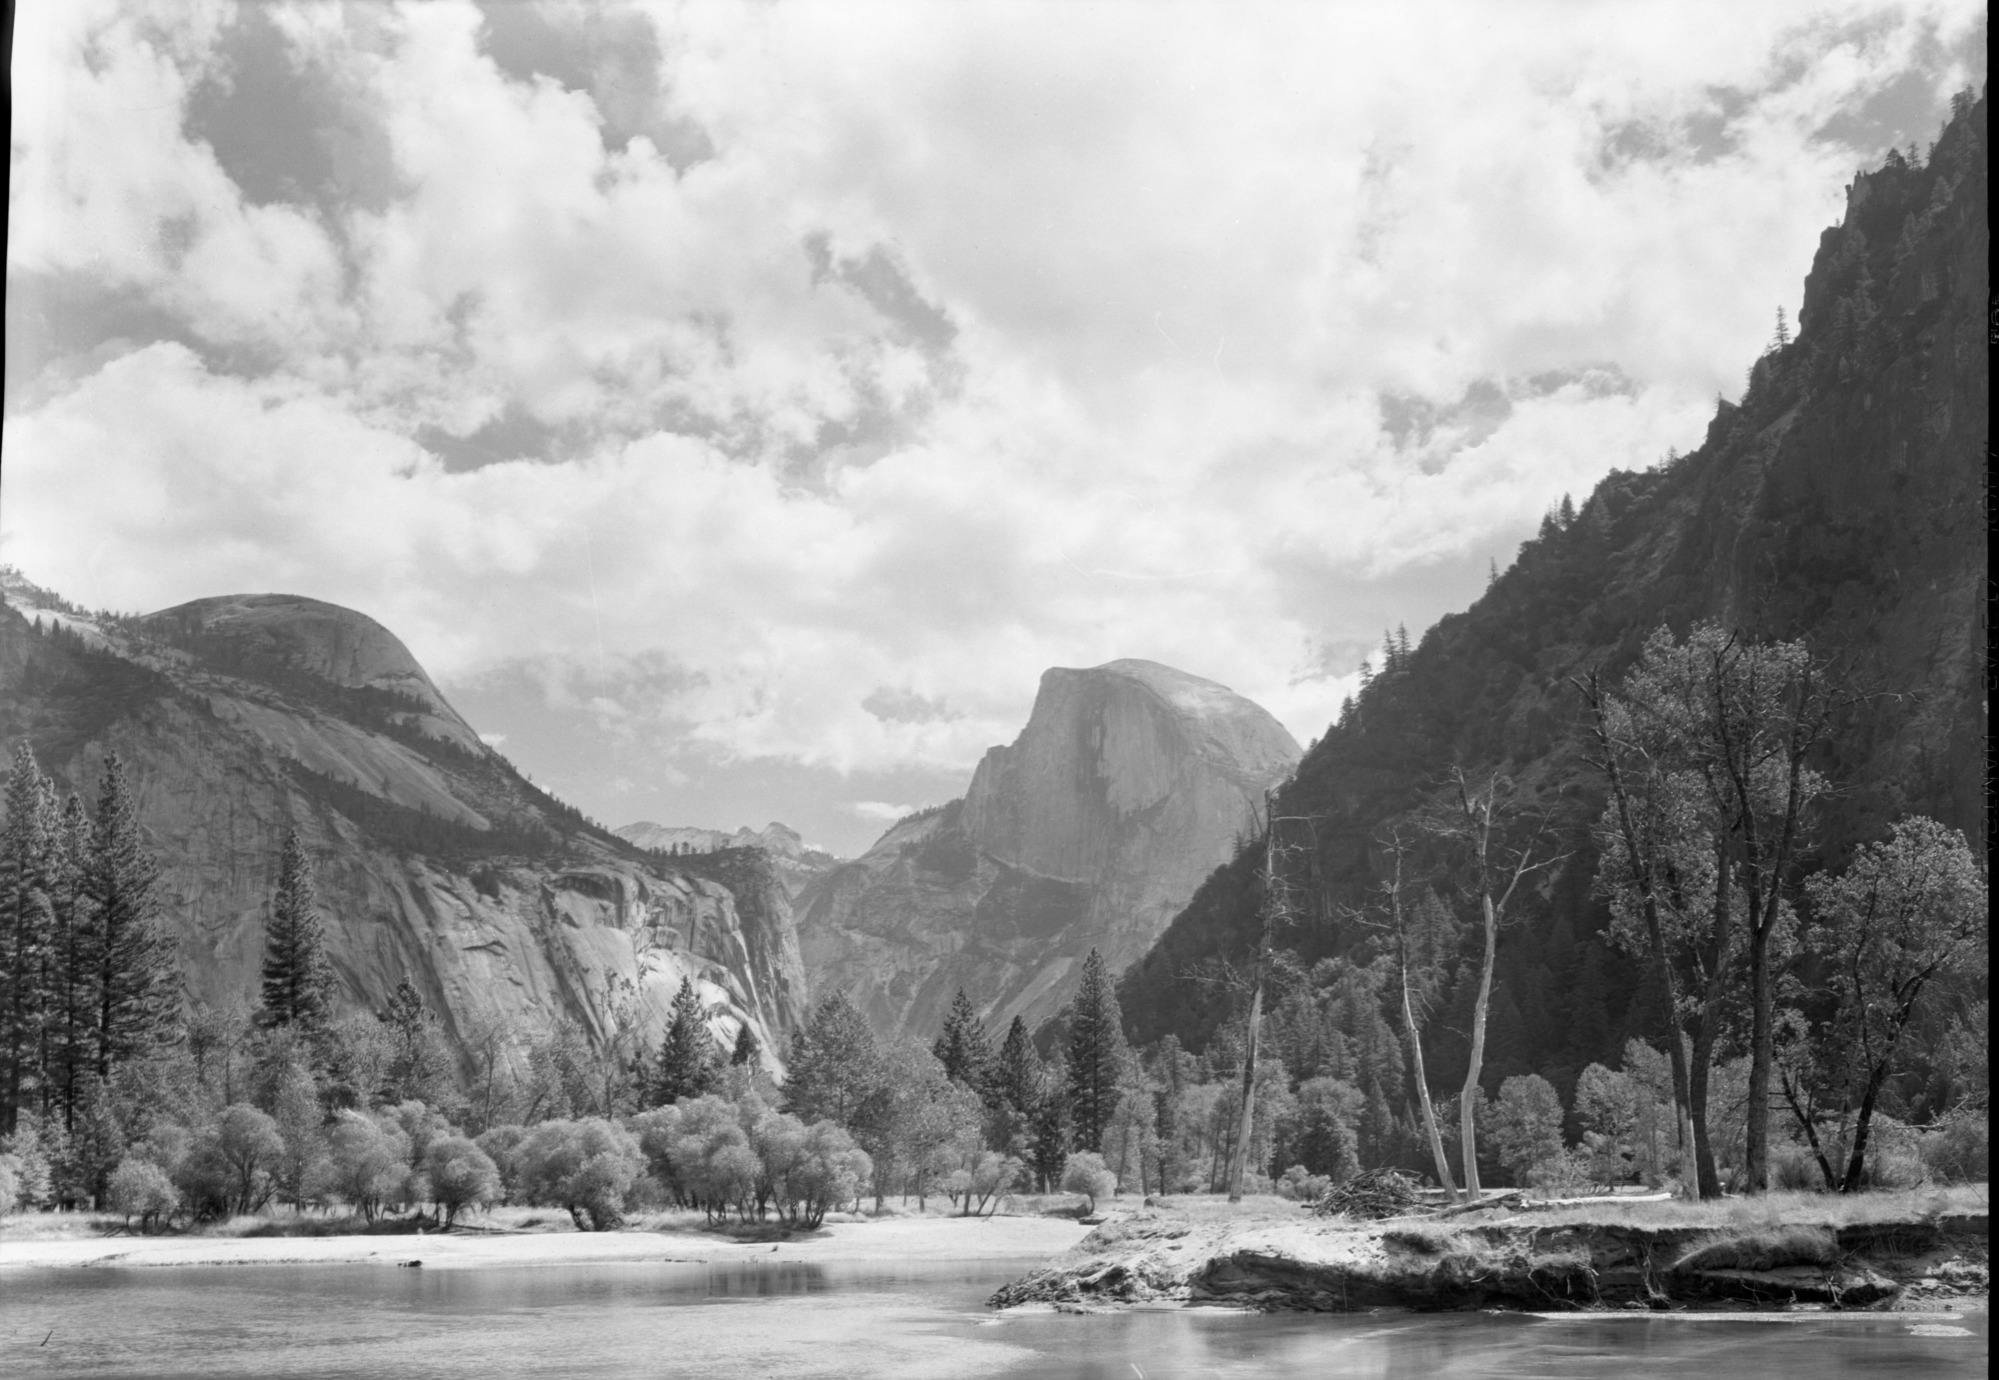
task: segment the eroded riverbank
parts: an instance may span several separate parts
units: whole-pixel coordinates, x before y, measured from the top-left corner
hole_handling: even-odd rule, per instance
[[[1201,1222],[1170,1207],[1145,1208],[1097,1228],[1063,1258],[997,1291],[991,1302],[1001,1308],[1037,1303],[1080,1309],[1150,1303],[1203,1303],[1275,1311],[1351,1312],[1385,1307],[1436,1310],[1496,1308],[1519,1310],[1737,1308],[1927,1308],[1982,1299],[1988,1288],[1988,1218],[1985,1209],[1854,1219],[1845,1204],[1830,1199],[1822,1210],[1789,1208],[1781,1219],[1745,1203],[1736,1220],[1675,1222],[1673,1212],[1604,1214],[1605,1220],[1560,1220],[1560,1214],[1479,1213],[1480,1221],[1405,1218],[1370,1224],[1324,1219]]]

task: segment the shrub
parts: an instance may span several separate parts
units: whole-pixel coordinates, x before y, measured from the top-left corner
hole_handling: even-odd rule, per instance
[[[636,1140],[629,1132],[599,1117],[572,1121],[550,1121],[535,1128],[520,1145],[518,1152],[522,1193],[531,1201],[564,1207],[579,1230],[608,1230],[620,1224],[627,1193],[644,1166]]]
[[[138,1217],[141,1231],[150,1232],[161,1220],[169,1218],[178,1210],[181,1200],[180,1194],[164,1170],[149,1160],[129,1156],[120,1163],[110,1176],[107,1195],[110,1206],[130,1220]]]
[[[1065,1161],[1060,1183],[1062,1191],[1083,1194],[1088,1201],[1087,1213],[1094,1214],[1096,1199],[1114,1193],[1117,1187],[1116,1177],[1106,1166],[1101,1156],[1095,1152],[1081,1151],[1070,1154]]]
[[[393,1123],[352,1110],[343,1111],[329,1134],[334,1189],[370,1223],[375,1221],[385,1203],[406,1197],[409,1176],[407,1140]]]
[[[732,1203],[742,1214],[755,1195],[764,1167],[752,1147],[733,1103],[709,1093],[678,1103],[679,1116],[665,1150],[672,1173],[686,1198],[706,1211],[711,1220],[723,1219]]]
[[[1322,1196],[1333,1181],[1329,1175],[1315,1175],[1308,1172],[1303,1164],[1294,1164],[1274,1183],[1274,1190],[1278,1196],[1297,1201],[1315,1202]]]
[[[1588,1177],[1593,1184],[1612,1186],[1637,1182],[1642,1176],[1643,1166],[1639,1156],[1632,1147],[1600,1132],[1584,1131],[1581,1153],[1586,1159]]]
[[[472,1141],[461,1136],[445,1136],[432,1141],[426,1151],[426,1171],[433,1199],[444,1211],[444,1225],[447,1230],[454,1224],[458,1213],[468,1208],[485,1208],[498,1201],[501,1195],[500,1175],[492,1159]]]
[[[1920,1187],[1929,1181],[1927,1170],[1921,1157],[1913,1148],[1897,1146],[1869,1155],[1865,1168],[1864,1183],[1870,1188],[1899,1190]]]
[[[241,1103],[224,1108],[202,1149],[220,1165],[226,1212],[251,1213],[263,1207],[275,1189],[275,1174],[284,1151],[284,1143],[273,1118],[253,1106]]]
[[[1525,1175],[1527,1186],[1540,1196],[1551,1198],[1579,1196],[1589,1194],[1599,1186],[1599,1181],[1593,1177],[1594,1157],[1587,1149],[1571,1149],[1554,1155],[1531,1167]]]
[[[1923,1132],[1896,1119],[1878,1113],[1874,1115],[1862,1181],[1866,1187],[1881,1189],[1903,1189],[1919,1187],[1929,1181],[1928,1171],[1920,1153]]]
[[[1825,1186],[1823,1174],[1815,1157],[1807,1147],[1791,1143],[1771,1146],[1769,1161],[1770,1187],[1775,1190],[1808,1192],[1822,1190]]]
[[[827,1210],[841,1203],[856,1199],[873,1174],[873,1162],[868,1154],[857,1147],[846,1130],[830,1120],[820,1120],[807,1129],[803,1151],[784,1189],[794,1220],[808,1229],[819,1227]]]
[[[673,1202],[685,1202],[685,1190],[678,1177],[672,1158],[672,1144],[679,1131],[682,1110],[675,1104],[650,1109],[627,1119],[625,1126],[637,1139],[648,1176],[661,1194]]]
[[[1989,1179],[1989,1119],[1975,1110],[1965,1110],[1947,1117],[1921,1135],[1917,1143],[1917,1152],[1931,1177],[1941,1182],[1981,1182]]]
[[[477,1137],[474,1142],[493,1162],[499,1175],[502,1192],[506,1199],[511,1200],[517,1196],[519,1188],[518,1149],[530,1134],[526,1128],[515,1124],[506,1124],[492,1127]]]

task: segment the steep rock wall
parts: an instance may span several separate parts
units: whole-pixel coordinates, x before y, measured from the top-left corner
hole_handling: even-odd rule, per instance
[[[1028,724],[1014,744],[987,752],[964,799],[896,824],[866,855],[811,882],[797,899],[801,948],[816,991],[845,991],[880,1029],[932,1033],[961,986],[995,1029],[1019,1014],[1033,1024],[1055,1014],[1074,991],[1077,970],[1091,948],[1099,948],[1115,970],[1143,952],[1212,868],[1229,857],[1237,838],[1253,832],[1263,790],[1286,774],[1299,751],[1287,731],[1262,709],[1218,685],[1146,661],[1121,661],[1088,670],[1054,669],[1045,674]]]
[[[147,839],[159,854],[164,917],[178,939],[191,997],[217,1004],[256,998],[264,925],[284,831],[296,827],[314,865],[342,1007],[376,1010],[404,978],[418,989],[455,1042],[503,1025],[525,1035],[566,1016],[602,1039],[618,1002],[633,995],[649,1041],[663,1032],[668,1005],[683,976],[693,978],[711,1009],[711,1029],[726,1045],[746,1023],[772,1062],[804,1010],[805,982],[786,891],[761,853],[738,862],[735,891],[724,882],[650,859],[564,814],[475,738],[392,634],[357,614],[304,600],[301,629],[284,629],[284,597],[203,601],[197,608],[254,609],[259,646],[286,650],[244,658],[180,611],[96,628],[100,648],[32,630],[33,600],[15,588],[0,611],[0,741],[27,737],[45,770],[89,801],[107,752],[126,762]],[[422,710],[383,716],[378,703],[327,698],[318,684],[385,689],[425,701]],[[441,721],[463,730],[447,737],[431,728]]]

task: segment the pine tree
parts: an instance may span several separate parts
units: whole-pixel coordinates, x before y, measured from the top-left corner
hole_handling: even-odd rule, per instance
[[[445,1073],[443,1053],[438,1042],[434,1020],[423,999],[407,977],[402,978],[378,1019],[389,1035],[389,1054],[383,1069],[383,1100],[394,1104],[408,1100],[429,1101],[434,1097],[433,1086]]]
[[[931,1049],[951,1080],[982,1092],[990,1075],[993,1057],[987,1032],[964,990],[960,988],[946,1017],[942,1031]]]
[[[670,1017],[654,1072],[653,1096],[656,1104],[663,1105],[697,1097],[711,1090],[717,1081],[719,1056],[707,1022],[707,1014],[689,979],[684,977],[672,1003]]]
[[[268,1029],[294,1025],[312,1035],[323,1030],[330,1018],[333,978],[324,950],[324,937],[310,865],[296,830],[288,830],[283,842],[277,882],[266,927],[266,948],[262,968],[262,1006],[257,1015],[258,1024]]]
[[[731,1055],[730,1062],[732,1066],[741,1067],[747,1066],[754,1067],[758,1064],[761,1047],[751,1027],[746,1021],[739,1030]]]
[[[85,947],[90,961],[94,1018],[94,1067],[98,1077],[107,1079],[115,1065],[156,1048],[170,1034],[180,998],[172,943],[162,928],[158,916],[157,862],[142,842],[130,788],[121,761],[113,754],[106,758],[84,887],[90,907]]]
[[[992,1069],[990,1088],[993,1098],[1021,1116],[1027,1115],[1032,1109],[1043,1073],[1043,1066],[1023,1019],[1017,1015],[1013,1018]]]
[[[1059,1180],[1064,1161],[1071,1146],[1067,1091],[1068,1081],[1061,1054],[1057,1050],[1051,1067],[1046,1071],[1034,1096],[1030,1116],[1029,1162],[1036,1175],[1040,1192],[1049,1192]]]
[[[45,971],[49,1002],[42,1030],[40,1058],[42,1073],[41,1112],[44,1119],[67,1130],[72,1123],[85,1071],[91,1067],[95,1045],[90,909],[87,889],[92,829],[81,801],[74,794],[56,811],[53,782],[45,782],[46,807],[56,821],[48,864],[48,889],[52,910],[52,930]]]
[[[16,746],[6,791],[6,825],[0,833],[0,1134],[11,1135],[31,1089],[43,1072],[41,1050],[51,997],[49,986],[54,915],[48,892],[56,822],[50,812],[50,792],[26,741]]]
[[[1100,1151],[1103,1129],[1108,1125],[1119,1097],[1118,1083],[1125,1046],[1120,1007],[1102,955],[1094,947],[1085,961],[1081,981],[1072,1009],[1069,1045],[1068,1091],[1075,1147],[1088,1151]]]
[[[879,1086],[881,1058],[874,1037],[864,1018],[843,993],[836,992],[820,1004],[806,1028],[794,1037],[788,1077],[785,1087],[786,1110],[809,1122],[826,1118],[849,1126],[864,1102]]]

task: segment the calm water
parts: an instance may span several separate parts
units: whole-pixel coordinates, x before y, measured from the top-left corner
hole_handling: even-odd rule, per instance
[[[993,1316],[981,1301],[1013,1271],[1001,1265],[785,1266],[610,1265],[446,1272],[346,1266],[10,1271],[0,1275],[0,1375],[382,1377],[399,1380],[492,1375],[615,1377],[701,1376],[705,1380],[762,1380],[763,1376],[942,1377],[1079,1377],[1092,1380],[1289,1376],[1623,1380],[1646,1376],[1799,1380],[1898,1375],[1934,1380],[1985,1375],[1988,1333],[1982,1310],[1951,1319],[1913,1315],[1808,1316],[1783,1322],[1618,1316],[1557,1319],[1482,1314],[1276,1317],[1202,1312]]]

